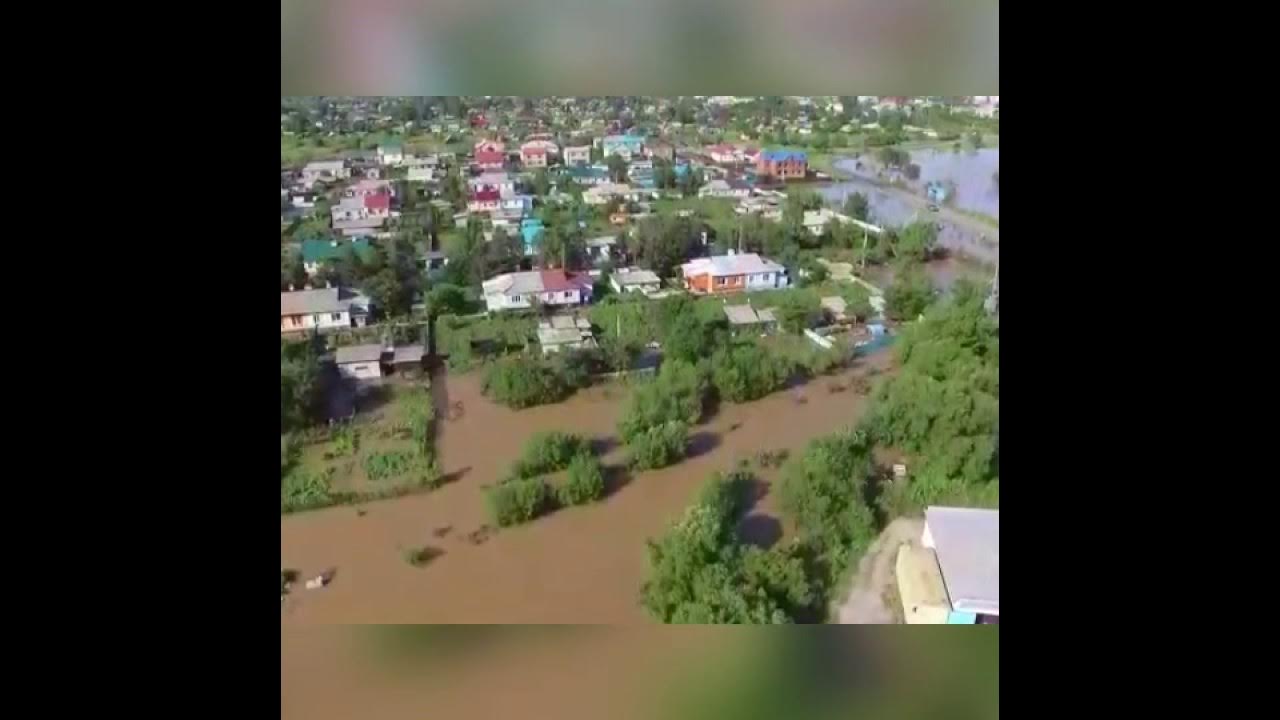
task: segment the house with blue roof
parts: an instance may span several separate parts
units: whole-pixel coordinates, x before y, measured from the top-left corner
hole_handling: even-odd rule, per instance
[[[544,230],[543,222],[537,218],[525,218],[521,223],[521,232],[523,240],[524,252],[526,256],[536,255],[539,251],[540,237]]]
[[[949,194],[949,190],[945,184],[935,181],[931,181],[926,184],[926,194],[930,201],[937,204],[941,204],[945,202]]]
[[[781,179],[803,179],[808,174],[807,155],[804,151],[780,150],[765,150],[759,153],[756,169],[759,176],[770,176]]]

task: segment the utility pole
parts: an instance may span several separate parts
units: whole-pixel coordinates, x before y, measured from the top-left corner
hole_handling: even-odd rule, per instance
[[[868,231],[864,226],[864,239],[862,245],[861,266],[861,270],[865,273],[866,258],[868,239]]]

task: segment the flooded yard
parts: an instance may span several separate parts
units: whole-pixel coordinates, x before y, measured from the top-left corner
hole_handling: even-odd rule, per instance
[[[620,469],[626,451],[616,445],[615,427],[629,389],[619,383],[590,388],[559,404],[513,412],[482,397],[478,373],[438,377],[434,385],[441,423],[437,443],[444,472],[456,480],[430,493],[352,507],[335,507],[281,518],[281,563],[306,577],[329,568],[337,570],[333,582],[321,591],[294,590],[284,602],[283,623],[640,623],[649,621],[638,603],[639,588],[647,572],[645,540],[658,536],[693,500],[697,488],[711,472],[767,449],[798,452],[809,440],[856,421],[867,399],[851,390],[832,392],[832,386],[847,386],[853,377],[889,367],[892,353],[878,353],[855,368],[752,403],[722,406],[709,421],[692,429],[690,458],[673,467],[631,475]],[[591,437],[603,451],[609,495],[599,504],[561,510],[526,525],[497,531],[489,530],[481,489],[503,475],[530,435],[541,430],[563,430]],[[777,509],[777,491],[768,491],[743,521],[742,534],[759,543],[775,540],[787,530]],[[443,552],[426,567],[417,569],[403,560],[405,550],[426,545]],[[777,479],[777,469],[760,473],[766,483]]]

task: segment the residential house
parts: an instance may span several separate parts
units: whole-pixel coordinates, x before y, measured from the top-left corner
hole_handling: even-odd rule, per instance
[[[526,218],[521,221],[520,231],[522,239],[525,256],[532,256],[538,254],[540,245],[540,237],[544,230],[544,228],[541,220],[537,218]]]
[[[473,191],[469,198],[467,207],[469,212],[475,213],[486,212],[492,212],[498,210],[501,205],[501,195],[498,189],[491,188],[486,188]]]
[[[738,151],[734,146],[725,144],[706,147],[705,152],[712,161],[723,164],[730,164],[740,162],[741,157]]]
[[[781,219],[783,210],[780,202],[775,196],[768,195],[757,197],[749,197],[741,201],[734,209],[736,214],[757,214],[763,219],[776,221]]]
[[[506,157],[505,152],[489,151],[475,151],[472,164],[482,170],[501,170],[505,167]]]
[[[902,546],[898,553],[895,570],[906,621],[910,624],[999,624],[999,510],[930,506],[925,511],[925,524],[920,543]]]
[[[344,236],[351,237],[370,234],[383,227],[391,215],[390,203],[391,195],[387,192],[363,192],[358,186],[348,190],[340,200],[338,205],[331,208],[332,225],[335,230],[341,232]]]
[[[372,251],[372,245],[368,238],[358,237],[350,241],[329,240],[316,238],[304,240],[301,245],[301,252],[305,271],[308,275],[313,276],[318,273],[324,263],[335,261],[347,253],[355,253],[363,259],[369,256]]]
[[[487,172],[468,179],[468,186],[473,192],[485,189],[497,190],[501,196],[506,197],[515,194],[515,180],[506,172]]]
[[[575,183],[584,187],[590,187],[604,183],[609,182],[609,176],[607,167],[601,166],[572,166],[565,171],[565,175]]]
[[[827,208],[822,208],[817,210],[804,211],[803,218],[803,225],[814,236],[822,235],[829,222],[834,220],[841,223],[847,223],[852,222],[852,218],[841,213],[833,211]]]
[[[491,214],[495,220],[500,219],[511,221],[519,220],[532,211],[533,201],[533,196],[525,194],[513,194],[500,197],[499,208]]]
[[[590,164],[590,152],[591,148],[588,144],[583,146],[566,146],[563,151],[563,161],[566,166],[584,166]]]
[[[438,160],[435,156],[431,156],[419,158],[409,156],[405,159],[404,164],[407,169],[407,179],[410,181],[425,182],[429,182],[433,180],[435,176],[435,171],[439,164]]]
[[[367,299],[342,292],[339,288],[327,287],[315,289],[293,290],[281,293],[281,333],[348,328],[354,325],[363,326],[368,314]]]
[[[354,380],[375,379],[383,376],[381,362],[385,350],[381,344],[360,345],[339,347],[335,352],[334,362],[341,376]]]
[[[657,274],[651,271],[637,268],[625,268],[614,271],[610,276],[610,285],[617,293],[622,294],[629,292],[639,292],[646,295],[659,291],[661,287],[661,280]]]
[[[309,163],[302,169],[300,180],[309,189],[319,182],[329,183],[349,178],[351,173],[345,162],[341,160],[333,161],[320,161]]]
[[[587,348],[596,346],[590,323],[587,318],[578,318],[568,315],[556,315],[540,322],[537,332],[542,352],[548,354],[567,350]]]
[[[644,138],[631,135],[610,135],[604,137],[601,141],[603,156],[608,157],[615,154],[619,155],[628,160],[642,154],[644,146]]]
[[[548,164],[548,153],[546,148],[530,143],[521,146],[520,152],[522,164],[527,168],[545,168]]]
[[[584,274],[568,273],[562,270],[542,270],[538,271],[509,273],[500,275],[485,281],[482,286],[487,308],[491,312],[512,309],[528,309],[536,303],[545,306],[573,306],[587,303],[591,299],[592,279]]]
[[[483,152],[488,153],[494,153],[505,154],[506,148],[503,142],[496,140],[482,140],[475,143],[473,147],[474,153],[478,154]]]
[[[398,166],[403,163],[405,157],[402,145],[398,142],[389,142],[391,143],[382,144],[377,147],[377,156],[379,164],[386,166]]]
[[[739,181],[728,181],[721,179],[715,179],[702,186],[697,193],[699,197],[735,198],[742,199],[750,197],[751,189],[749,185]]]
[[[758,175],[775,177],[781,179],[803,179],[807,173],[807,153],[800,151],[776,150],[767,150],[761,152],[757,161],[756,168]]]
[[[663,142],[656,142],[646,146],[651,157],[664,159],[669,161],[673,161],[675,157],[675,148],[671,144]]]
[[[788,286],[787,270],[784,266],[753,253],[738,254],[731,251],[728,255],[699,258],[683,264],[681,268],[686,289],[694,293],[708,294],[781,288]]]
[[[588,239],[585,243],[588,254],[593,263],[598,264],[602,263],[611,259],[617,243],[617,238],[610,236],[601,236],[596,238]]]

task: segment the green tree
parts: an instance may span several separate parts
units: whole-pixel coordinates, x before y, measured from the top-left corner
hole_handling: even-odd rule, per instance
[[[685,455],[688,439],[688,425],[680,420],[673,420],[651,427],[633,436],[627,443],[629,465],[636,470],[645,470],[662,468],[678,462]]]
[[[532,181],[532,188],[536,196],[541,197],[545,197],[548,193],[550,189],[550,180],[546,169],[540,169],[535,172]]]
[[[320,358],[322,347],[319,337],[313,336],[302,341],[281,340],[281,432],[283,433],[307,427],[319,421],[323,415],[323,386]]]
[[[609,156],[607,163],[609,176],[612,181],[616,183],[621,183],[626,182],[628,163],[621,155],[614,154]]]
[[[873,315],[874,309],[871,303],[870,291],[860,283],[852,283],[843,287],[841,294],[846,303],[846,314],[854,316],[860,321],[865,321]]]
[[[921,314],[935,299],[934,289],[928,277],[918,265],[900,268],[894,281],[885,291],[886,313],[890,319],[897,321],[912,320]]]
[[[281,281],[280,288],[282,292],[289,290],[290,286],[297,290],[301,290],[307,283],[308,279],[300,252],[289,248],[281,247]]]
[[[846,196],[843,208],[845,214],[849,216],[864,222],[868,221],[870,214],[869,202],[865,194],[854,192]]]
[[[720,398],[728,402],[741,403],[761,398],[781,388],[785,383],[790,373],[787,363],[770,355],[768,351],[754,343],[745,343],[717,351],[711,358],[711,378]]]
[[[567,482],[557,489],[557,497],[561,505],[568,506],[579,505],[596,501],[603,497],[605,489],[603,474],[599,463],[595,457],[588,452],[580,452],[571,461],[568,467]]]
[[[896,243],[893,249],[896,256],[909,262],[922,263],[927,261],[935,255],[937,248],[937,226],[930,222],[916,222],[905,227],[896,237]]]

